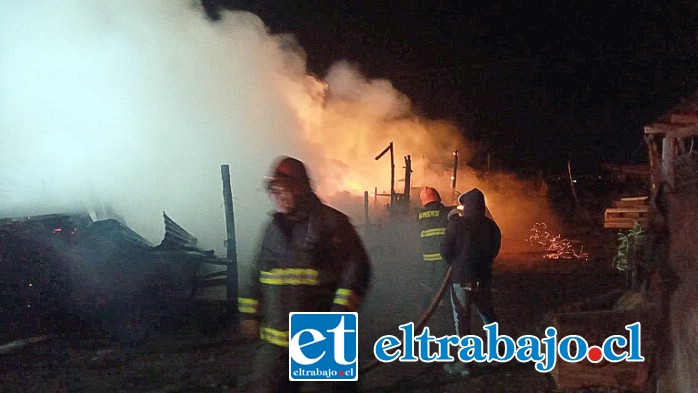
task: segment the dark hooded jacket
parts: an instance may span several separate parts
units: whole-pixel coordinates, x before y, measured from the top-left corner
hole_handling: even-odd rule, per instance
[[[452,267],[451,276],[452,282],[473,282],[477,281],[484,285],[488,285],[491,281],[492,269],[492,262],[499,252],[501,244],[501,232],[495,222],[485,216],[486,208],[483,194],[479,189],[473,189],[459,197],[459,203],[465,208],[461,214],[452,215],[447,226],[441,253],[444,259]]]
[[[260,320],[261,339],[279,346],[288,346],[288,322],[289,312],[356,311],[368,287],[370,271],[370,262],[361,240],[346,215],[320,202],[312,193],[292,217],[284,214],[275,213],[265,229],[261,244],[261,249],[251,270],[250,279],[243,286],[239,300],[239,308],[243,317]]]

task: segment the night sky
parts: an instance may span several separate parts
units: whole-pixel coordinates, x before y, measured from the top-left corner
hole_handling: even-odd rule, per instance
[[[388,79],[411,99],[419,114],[455,122],[483,153],[475,158],[474,166],[482,165],[487,151],[502,168],[515,171],[542,168],[552,172],[560,169],[569,158],[580,165],[610,163],[634,163],[646,161],[642,126],[655,120],[680,100],[698,90],[698,4],[690,0],[673,0],[665,2],[534,1],[518,2],[484,1],[444,1],[362,2],[314,1],[294,2],[210,0],[204,2],[214,20],[216,7],[251,11],[258,15],[274,33],[293,33],[307,53],[310,71],[322,77],[332,63],[344,59],[356,64],[367,77]]]

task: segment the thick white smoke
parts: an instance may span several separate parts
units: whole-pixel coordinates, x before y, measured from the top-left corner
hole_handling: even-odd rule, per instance
[[[262,178],[276,155],[293,155],[306,162],[320,196],[344,208],[348,199],[360,204],[364,190],[386,191],[391,186],[387,157],[375,162],[375,156],[394,140],[397,177],[401,178],[402,157],[412,154],[415,184],[449,184],[447,168],[453,149],[460,149],[462,159],[467,159],[467,147],[453,125],[412,115],[410,101],[387,81],[366,79],[351,65],[339,61],[322,80],[308,74],[303,52],[291,36],[270,35],[261,19],[246,12],[225,12],[221,21],[212,24],[192,1],[142,0],[49,0],[1,4],[0,14],[0,217],[61,212],[105,205],[124,218],[129,226],[157,245],[163,236],[162,210],[201,240],[199,245],[223,255],[225,233],[220,164],[230,164],[240,259],[249,260],[256,245],[258,230],[271,206],[264,192]]]
[[[98,200],[126,219],[128,224],[156,244],[164,233],[161,214],[163,210],[201,240],[203,247],[214,248],[222,255],[225,234],[220,164],[230,163],[241,248],[252,242],[258,225],[269,206],[261,191],[263,174],[275,156],[282,153],[304,155],[299,138],[299,119],[283,93],[293,81],[289,76],[289,63],[301,61],[279,47],[279,39],[268,35],[262,22],[252,14],[236,13],[214,26],[187,2],[157,1],[89,1],[49,1],[4,5],[0,22],[0,35],[4,44],[0,47],[0,127],[3,139],[0,148],[0,216],[47,213],[79,209]]]

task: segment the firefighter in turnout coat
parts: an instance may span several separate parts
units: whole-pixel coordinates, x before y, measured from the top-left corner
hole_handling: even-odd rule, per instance
[[[247,287],[243,286],[239,303],[241,315],[241,333],[248,338],[261,338],[260,348],[255,355],[253,366],[256,382],[252,390],[266,392],[298,391],[300,385],[289,381],[288,370],[289,312],[327,312],[356,311],[368,287],[370,272],[370,261],[360,238],[346,215],[322,203],[312,190],[304,164],[300,160],[282,156],[273,167],[271,175],[267,177],[267,188],[276,210],[264,232],[259,253],[253,266]],[[350,383],[343,383],[344,389]]]
[[[437,190],[431,187],[423,187],[420,192],[420,200],[422,208],[418,215],[418,225],[422,257],[420,272],[419,280],[421,296],[420,307],[423,309],[430,304],[431,298],[438,289],[446,271],[446,265],[441,255],[441,244],[446,230],[448,215],[450,209],[443,204],[440,195]]]

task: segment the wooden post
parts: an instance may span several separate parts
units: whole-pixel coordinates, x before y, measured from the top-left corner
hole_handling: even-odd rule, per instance
[[[377,191],[377,187],[378,186],[374,187],[374,212],[377,211],[378,205],[378,201],[377,199],[378,195]]]
[[[395,170],[394,157],[393,142],[390,142],[389,146],[385,149],[377,156],[376,155],[375,160],[379,160],[386,152],[390,151],[391,165],[391,179],[390,206],[393,207],[395,200]]]
[[[366,191],[364,193],[364,202],[365,220],[365,224],[368,225],[370,224],[369,211],[369,193],[370,192]]]
[[[404,194],[407,201],[409,202],[410,198],[411,176],[412,171],[411,168],[411,157],[412,156],[408,155],[404,157],[405,163],[405,175]]]
[[[656,178],[657,170],[658,170],[657,166],[659,162],[659,148],[657,144],[656,136],[652,134],[645,134],[645,140],[647,145],[649,157],[650,167],[651,193],[653,196],[657,189],[657,183],[658,179]]]
[[[235,227],[233,203],[232,192],[229,169],[229,165],[221,165],[221,172],[223,183],[223,190],[227,236],[226,241],[228,266],[227,267],[226,290],[227,302],[231,309],[230,317],[232,326],[237,327],[239,321],[238,306],[238,274],[236,244]]]
[[[451,203],[451,204],[455,204],[456,192],[457,171],[458,165],[458,150],[453,151],[454,161],[453,167],[452,182]]]
[[[390,200],[391,208],[394,204],[396,195],[395,194],[395,170],[394,155],[393,142],[390,142],[389,149],[390,149],[391,167],[391,193]]]
[[[574,186],[574,182],[571,171],[571,160],[568,160],[567,163],[568,173],[571,190],[575,205],[575,209],[580,207],[579,201],[577,197],[576,191]]]
[[[676,150],[675,152],[676,139],[665,134],[662,147],[662,172],[665,182],[668,186],[669,190],[673,190],[675,185],[675,166]]]

